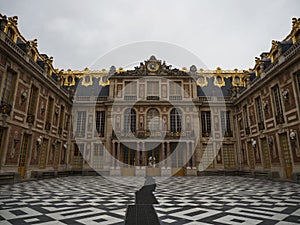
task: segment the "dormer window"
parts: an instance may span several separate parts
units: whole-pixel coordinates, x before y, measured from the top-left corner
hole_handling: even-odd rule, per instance
[[[72,83],[73,81],[73,80],[72,76],[68,76],[68,80],[67,78],[68,82],[68,83]]]
[[[240,83],[240,77],[236,76],[234,79],[235,84],[236,83]]]
[[[204,77],[202,76],[199,77],[199,82],[202,83],[204,83]]]
[[[222,83],[222,79],[219,75],[217,78],[217,83],[220,83],[218,84]]]
[[[30,52],[30,53],[33,60],[35,61],[36,57],[36,53],[35,52],[32,48]]]
[[[13,40],[14,40],[15,33],[13,29],[10,27],[9,27],[7,32],[7,36]]]

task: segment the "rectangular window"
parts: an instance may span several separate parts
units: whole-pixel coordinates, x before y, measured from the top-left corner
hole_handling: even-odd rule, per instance
[[[0,156],[2,152],[2,148],[4,133],[4,129],[2,128],[0,128]]]
[[[54,100],[53,98],[49,96],[48,101],[47,111],[46,116],[46,123],[45,128],[46,130],[50,130],[52,121],[52,117],[54,104]]]
[[[283,113],[282,104],[281,100],[280,93],[278,85],[277,85],[273,87],[272,86],[273,100],[275,108],[276,121],[278,125],[279,124],[280,124],[284,122]]]
[[[250,134],[249,120],[247,106],[246,104],[244,107],[243,105],[243,114],[245,126],[245,130],[246,134]]]
[[[59,116],[60,114],[59,121],[58,134],[61,135],[63,131],[64,120],[65,114],[65,108],[62,104],[60,108],[60,112]]]
[[[77,116],[77,118],[76,135],[80,136],[84,136],[85,135],[86,123],[86,112],[84,111],[78,111]]]
[[[59,127],[61,130],[63,127],[64,122],[64,118],[65,114],[64,116],[65,108],[63,105],[61,105],[60,112]]]
[[[3,90],[2,95],[2,102],[12,105],[14,94],[15,87],[17,76],[18,75],[14,72],[10,70],[7,70],[6,76],[4,82]]]
[[[98,135],[98,136],[103,137],[104,137],[105,123],[105,111],[96,111],[96,128]]]
[[[157,81],[148,81],[147,84],[147,96],[159,96],[159,82]]]
[[[246,128],[249,127],[249,120],[248,115],[247,106],[246,104],[243,108],[244,120],[245,126]]]
[[[176,81],[176,82],[171,81],[170,84],[170,96],[181,96],[181,83],[180,81]]]
[[[125,96],[136,96],[137,94],[137,82],[135,81],[126,81],[125,84]]]
[[[260,97],[256,98],[255,100],[257,115],[259,130],[263,130],[264,128],[264,121],[262,109],[262,106]]]
[[[300,73],[298,73],[297,76],[297,80],[299,93],[300,95]]]
[[[202,132],[202,136],[205,137],[209,137],[211,132],[211,115],[210,111],[203,111],[201,112],[201,116]]]
[[[65,117],[65,128],[63,129],[68,130],[69,129],[70,117],[70,115],[66,114]]]
[[[38,92],[38,88],[33,85],[32,86],[31,88],[30,99],[28,107],[28,114],[31,115],[35,115],[36,110],[37,106]]]
[[[230,111],[221,111],[221,118],[222,134],[223,132],[224,136],[231,137],[232,135],[231,125],[230,118]]]
[[[264,121],[263,116],[261,101],[260,97],[259,97],[255,99],[256,104],[257,116],[258,122],[262,122]]]

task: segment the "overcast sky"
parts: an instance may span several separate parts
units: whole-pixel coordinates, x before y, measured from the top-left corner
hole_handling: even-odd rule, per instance
[[[291,29],[291,18],[300,16],[300,0],[253,0],[249,1],[235,0],[209,0],[205,1],[197,0],[137,0],[133,1],[117,0],[87,0],[83,1],[75,0],[64,1],[60,0],[45,1],[21,0],[1,1],[0,13],[9,16],[17,15],[19,19],[19,28],[26,40],[38,39],[38,47],[40,52],[54,57],[54,67],[61,68],[81,69],[91,66],[96,59],[122,46],[136,42],[153,41],[179,46],[195,55],[210,69],[214,69],[219,66],[224,69],[248,69],[254,67],[254,57],[259,56],[261,52],[270,50],[272,39],[281,40],[287,36]],[[138,55],[132,62],[143,61],[150,57],[150,53],[169,62],[168,54],[175,56],[172,52],[163,54],[153,47],[144,45],[145,56]],[[109,63],[120,67],[122,62],[112,59]],[[183,65],[177,62],[177,66],[190,66],[189,62],[182,60]],[[121,56],[126,59],[126,53]],[[128,49],[128,55],[132,54]]]

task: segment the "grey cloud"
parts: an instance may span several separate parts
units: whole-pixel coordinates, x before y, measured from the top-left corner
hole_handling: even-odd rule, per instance
[[[272,39],[282,39],[291,31],[291,17],[299,17],[300,2],[296,0],[285,1],[281,0],[251,1],[229,0],[209,0],[205,1],[193,0],[184,1],[174,0],[161,1],[157,0],[125,1],[121,0],[107,1],[70,1],[36,1],[32,0],[22,1],[2,1],[1,13],[10,16],[15,15],[19,16],[19,27],[23,35],[28,39],[39,38],[39,50],[54,57],[54,66],[62,68],[82,69],[95,61],[98,57],[107,53],[119,46],[123,46],[129,43],[154,40],[178,45],[196,54],[208,68],[214,69],[219,66],[225,69],[241,68],[246,69],[253,66],[255,56],[270,49]],[[104,65],[99,65],[100,69],[108,65],[117,64],[113,62],[108,62]],[[145,58],[137,58],[136,61],[143,61]],[[184,65],[187,67],[192,63]]]

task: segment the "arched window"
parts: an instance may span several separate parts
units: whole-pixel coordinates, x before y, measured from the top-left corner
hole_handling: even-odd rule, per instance
[[[135,110],[131,108],[132,109],[126,109],[124,113],[124,131],[127,132],[135,132],[136,130],[136,114]]]
[[[170,124],[171,132],[181,132],[182,128],[182,116],[181,111],[175,108],[171,110],[170,115]]]
[[[147,113],[147,128],[151,131],[159,131],[159,126],[160,122],[159,117],[160,115],[158,110],[156,109],[150,109]]]

